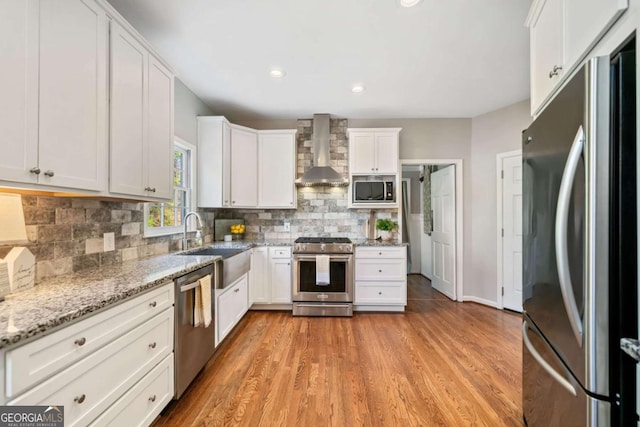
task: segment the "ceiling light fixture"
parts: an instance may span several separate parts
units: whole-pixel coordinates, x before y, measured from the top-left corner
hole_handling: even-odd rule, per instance
[[[365,87],[363,85],[359,84],[355,85],[351,89],[353,93],[362,93],[365,89]]]
[[[400,5],[403,7],[412,7],[418,4],[421,0],[400,0]]]
[[[279,79],[284,77],[286,74],[283,70],[277,69],[272,69],[270,72],[270,76],[273,78]]]

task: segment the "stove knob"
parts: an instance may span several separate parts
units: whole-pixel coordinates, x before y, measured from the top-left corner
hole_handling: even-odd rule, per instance
[[[305,252],[306,252],[306,245],[302,245],[302,251]]]
[[[339,246],[338,249],[338,251],[344,251],[344,247],[343,246]]]
[[[299,252],[301,248],[302,247],[298,244],[296,244],[294,248],[294,251]]]
[[[323,253],[326,249],[326,245],[325,244],[321,244],[320,249]]]

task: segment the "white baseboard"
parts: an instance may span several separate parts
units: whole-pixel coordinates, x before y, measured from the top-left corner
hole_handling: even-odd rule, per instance
[[[497,303],[494,301],[489,300],[473,296],[463,296],[462,301],[465,302],[473,302],[492,307],[493,308],[497,308]]]

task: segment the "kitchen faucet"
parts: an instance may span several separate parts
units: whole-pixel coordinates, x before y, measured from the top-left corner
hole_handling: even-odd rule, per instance
[[[184,229],[182,243],[182,249],[187,251],[188,247],[188,241],[191,240],[187,238],[187,234],[188,220],[190,216],[195,215],[197,222],[196,239],[201,238],[200,231],[199,229],[203,227],[201,218],[198,213],[194,211],[189,211],[185,216],[183,220],[184,225]]]

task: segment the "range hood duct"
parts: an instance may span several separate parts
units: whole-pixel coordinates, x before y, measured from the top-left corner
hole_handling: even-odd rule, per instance
[[[348,180],[344,179],[341,174],[329,166],[330,162],[330,114],[315,114],[313,117],[313,138],[312,142],[313,158],[313,166],[296,181],[296,185],[301,186],[318,186],[322,185],[329,186],[344,186],[348,185]]]

